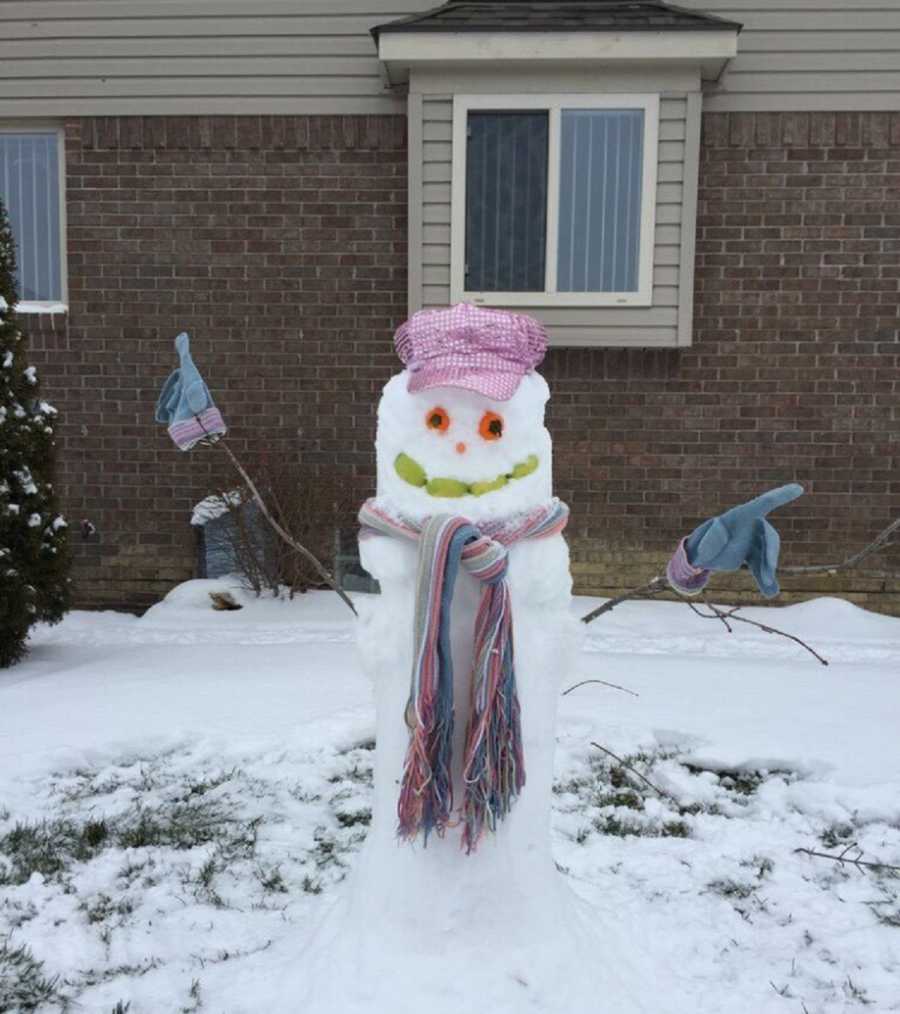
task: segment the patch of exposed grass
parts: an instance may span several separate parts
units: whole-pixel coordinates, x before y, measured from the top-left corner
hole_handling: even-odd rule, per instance
[[[256,843],[256,831],[259,821],[242,821],[235,818],[229,805],[213,800],[201,800],[194,802],[181,802],[145,810],[138,806],[123,819],[115,834],[116,845],[125,848],[165,847],[181,850],[188,850],[217,841],[221,846],[224,838],[232,851],[251,855]]]
[[[345,865],[341,856],[346,850],[342,843],[335,838],[325,827],[321,826],[314,831],[314,847],[307,853],[318,869],[333,864],[341,867]]]
[[[839,822],[830,825],[823,830],[819,835],[819,839],[826,848],[833,849],[848,845],[859,831],[852,824],[845,822]]]
[[[286,884],[280,867],[276,865],[268,868],[261,866],[257,868],[256,875],[264,892],[272,894],[279,893],[284,894],[288,893],[288,888]]]
[[[25,884],[35,872],[47,879],[57,879],[75,862],[85,862],[95,856],[106,841],[106,833],[98,838],[97,821],[89,821],[83,824],[63,819],[33,823],[18,823],[0,838],[0,886]]]
[[[766,780],[775,777],[792,780],[797,774],[784,770],[710,770],[692,762],[683,760],[676,752],[660,750],[656,752],[639,751],[617,760],[609,755],[589,754],[583,774],[555,783],[556,809],[563,813],[578,813],[588,819],[572,836],[577,843],[584,844],[594,832],[608,836],[629,837],[689,838],[693,835],[694,819],[700,816],[725,816],[737,806],[743,808]],[[659,785],[660,779],[653,771],[658,764],[676,761],[691,774],[699,777],[713,775],[719,787],[715,797],[698,802],[680,802]]]
[[[757,889],[757,885],[753,883],[741,882],[728,878],[724,878],[711,881],[707,884],[707,890],[729,899],[736,899],[743,900],[752,896]]]
[[[133,904],[129,898],[114,899],[107,894],[101,892],[90,901],[85,901],[81,903],[80,907],[84,912],[89,923],[103,923],[117,916],[122,920],[133,912]]]
[[[690,837],[691,827],[687,818],[698,812],[697,806],[681,806],[670,800],[664,800],[665,808],[662,812],[655,809],[652,815],[646,809],[647,800],[659,800],[659,795],[637,773],[649,776],[655,763],[673,758],[671,753],[653,754],[639,752],[622,758],[622,764],[607,756],[590,755],[587,760],[587,769],[583,774],[555,784],[553,790],[557,798],[556,807],[563,812],[576,812],[590,818],[588,823],[575,832],[574,840],[583,845],[594,832],[604,835],[620,837]]]
[[[231,807],[224,802],[203,798],[192,802],[177,802],[146,809],[138,803],[115,817],[83,822],[65,819],[17,824],[0,838],[0,885],[23,885],[35,872],[49,880],[60,880],[74,863],[87,862],[107,848],[169,848],[177,850],[188,850],[213,843],[223,859],[250,858],[255,852],[260,818],[244,819],[235,816]]]
[[[364,809],[351,812],[337,811],[335,816],[341,827],[350,828],[350,827],[363,826],[367,827],[371,822],[371,809]]]
[[[321,894],[323,889],[321,881],[315,880],[308,876],[304,876],[302,883],[302,888],[305,893],[316,895]]]
[[[195,1014],[201,1010],[203,1005],[200,980],[194,979],[189,991],[189,1001],[187,1005],[182,1007],[180,1014]]]
[[[191,782],[186,787],[181,797],[183,801],[188,801],[208,793],[233,780],[241,774],[240,769],[233,768],[229,771],[224,771],[214,775]]]
[[[198,900],[206,902],[216,908],[222,908],[227,907],[221,896],[215,888],[214,883],[218,868],[215,858],[210,857],[203,863],[198,872],[193,885],[193,893]]]
[[[62,1011],[69,1009],[69,1002],[59,988],[57,977],[49,977],[44,974],[44,963],[35,958],[28,947],[13,947],[8,940],[0,943],[0,1014],[27,1014],[46,1004],[57,1004]]]
[[[66,985],[81,990],[108,982],[119,977],[130,978],[139,978],[160,967],[161,963],[157,958],[151,956],[138,963],[124,963],[107,967],[102,969],[88,968],[80,970],[76,978],[66,980]]]
[[[24,901],[11,897],[5,897],[2,903],[2,913],[5,920],[7,930],[15,930],[34,919],[38,914],[38,909],[32,901]]]
[[[721,788],[734,798],[749,797],[755,794],[763,783],[772,778],[781,778],[789,783],[795,781],[798,776],[796,772],[787,769],[777,768],[755,770],[740,768],[728,769],[718,768],[714,769],[701,766],[689,760],[680,762],[690,773],[698,775],[708,772],[715,776]]]
[[[371,820],[372,756],[374,743],[358,744],[323,759],[323,766],[292,792],[289,786],[251,776],[236,768],[206,770],[172,762],[168,755],[140,759],[92,771],[58,772],[48,785],[56,810],[45,820],[0,823],[0,887],[24,885],[36,872],[55,890],[71,896],[84,928],[91,927],[107,947],[137,918],[143,918],[144,890],[164,885],[162,904],[173,893],[184,905],[193,900],[217,909],[243,904],[248,877],[258,881],[258,908],[287,906],[300,897],[319,894],[346,875],[350,855],[364,839]],[[96,964],[58,980],[45,973],[43,964],[27,950],[6,945],[0,956],[0,1014],[25,1013],[47,1003],[62,1011],[84,993],[119,976],[135,979],[160,965],[153,955],[135,965]],[[253,814],[265,812],[270,824],[284,820],[275,806],[279,800],[306,803],[321,821],[312,841],[292,855],[279,854],[277,862],[265,860],[258,841],[263,818]],[[84,891],[82,867],[104,856],[116,856],[102,890]],[[8,932],[39,914],[35,906],[8,902],[3,911],[3,930]],[[174,1009],[193,1013],[204,1008],[198,980]],[[244,954],[236,950],[224,950],[211,960],[227,960]],[[121,1013],[130,1009],[127,995],[114,1008]],[[70,919],[59,932],[71,931],[76,924]]]
[[[84,824],[82,831],[82,835],[86,844],[95,849],[100,847],[107,838],[109,831],[105,820],[96,821],[92,820]]]
[[[740,864],[742,867],[749,868],[755,871],[755,876],[761,881],[770,875],[774,870],[774,862],[767,856],[757,854],[747,859],[742,860]]]

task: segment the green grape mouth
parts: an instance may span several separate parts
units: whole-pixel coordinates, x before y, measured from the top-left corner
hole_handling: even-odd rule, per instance
[[[446,477],[429,478],[423,467],[411,457],[401,452],[394,461],[394,469],[398,476],[410,485],[422,489],[431,496],[447,498],[455,498],[469,495],[480,496],[505,487],[508,483],[531,474],[537,469],[539,462],[537,455],[529,455],[524,461],[517,464],[508,472],[502,473],[491,480],[484,481],[468,482]]]

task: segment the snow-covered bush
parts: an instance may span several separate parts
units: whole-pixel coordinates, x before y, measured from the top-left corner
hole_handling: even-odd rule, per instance
[[[36,371],[26,360],[26,340],[15,317],[16,291],[14,241],[4,205],[0,204],[0,667],[10,666],[23,656],[29,629],[36,621],[55,622],[61,619],[69,603],[69,558],[66,522],[57,509],[52,483],[56,410],[41,399]]]

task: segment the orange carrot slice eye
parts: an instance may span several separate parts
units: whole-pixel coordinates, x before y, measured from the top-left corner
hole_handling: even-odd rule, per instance
[[[437,406],[426,412],[425,422],[428,428],[442,432],[446,432],[450,424],[450,419],[448,414],[444,408]]]
[[[502,417],[496,413],[488,411],[484,413],[479,425],[479,434],[486,440],[498,440],[502,435],[504,426]]]

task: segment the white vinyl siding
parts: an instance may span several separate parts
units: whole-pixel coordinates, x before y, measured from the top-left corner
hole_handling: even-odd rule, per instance
[[[392,0],[387,7],[370,0],[211,0],[0,0],[0,117],[80,115],[282,113],[402,113],[404,98],[387,90],[369,28],[435,6],[430,0]],[[886,0],[678,0],[681,6],[744,23],[737,54],[717,84],[705,86],[704,109],[712,111],[749,110],[867,110],[900,108],[900,2]]]
[[[699,139],[699,95],[663,93],[660,99],[655,192],[656,209],[652,248],[653,278],[650,307],[530,306],[522,310],[539,318],[548,326],[554,345],[671,346],[690,343],[690,315],[693,299],[693,247],[696,176],[696,150],[688,157],[687,133],[695,131],[695,147]],[[446,305],[451,301],[451,202],[453,99],[451,94],[411,94],[410,99],[410,310]],[[693,177],[694,199],[687,200],[684,191],[685,172]],[[681,288],[682,277],[688,278],[686,291]],[[686,214],[687,229],[681,229]]]
[[[259,0],[251,4],[236,0],[0,0],[0,117],[88,115],[284,113],[289,114],[379,114],[404,112],[404,97],[387,90],[369,28],[423,10],[422,0],[392,0],[388,8],[370,0]]]
[[[900,109],[900,2],[896,0],[678,0],[679,6],[743,23],[743,30],[738,38],[738,56],[730,62],[719,82],[704,87],[704,111],[856,111]]]
[[[0,129],[0,196],[7,210],[16,248],[18,296],[25,308],[42,304],[56,306],[65,299],[65,260],[63,246],[62,158],[63,154],[61,131],[52,128]]]

